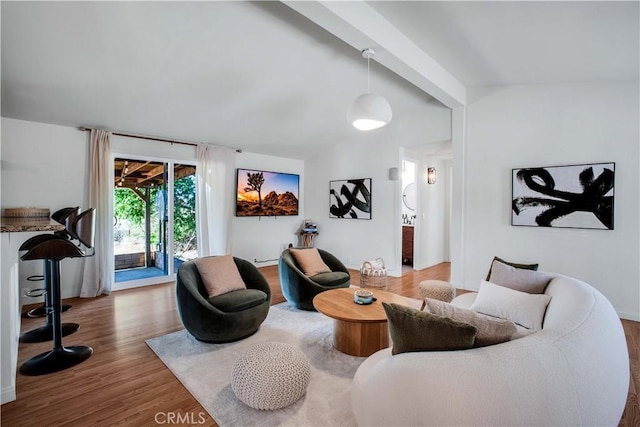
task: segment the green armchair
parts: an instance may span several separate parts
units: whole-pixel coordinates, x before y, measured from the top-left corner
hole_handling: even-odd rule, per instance
[[[339,288],[345,288],[350,286],[350,275],[344,264],[333,255],[326,251],[318,249],[319,254],[324,262],[332,271],[328,273],[322,273],[308,277],[301,271],[289,249],[283,251],[279,260],[279,275],[282,291],[286,300],[299,309],[311,311],[315,311],[312,301],[316,295],[327,290]]]
[[[236,341],[247,337],[255,333],[267,316],[271,300],[271,292],[268,282],[256,267],[248,261],[234,257],[234,261],[247,288],[233,291],[211,298],[209,298],[195,263],[191,261],[184,262],[178,270],[176,283],[177,305],[181,320],[188,332],[200,341],[215,343],[222,343]]]

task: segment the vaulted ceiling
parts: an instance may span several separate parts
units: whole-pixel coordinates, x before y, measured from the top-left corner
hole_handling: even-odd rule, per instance
[[[86,126],[196,142],[205,141],[260,153],[304,159],[330,145],[366,137],[346,124],[345,111],[352,100],[366,90],[366,62],[356,48],[284,3],[273,2],[1,2],[2,116],[72,126]],[[419,2],[390,1],[362,3],[377,13],[464,86],[639,80],[639,2]],[[377,62],[371,62],[371,90],[388,98],[395,113],[391,125],[373,132],[400,139],[409,147],[428,142],[430,110],[444,107],[411,78],[407,80]]]

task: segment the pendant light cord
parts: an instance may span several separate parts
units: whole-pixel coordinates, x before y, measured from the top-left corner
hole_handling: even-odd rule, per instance
[[[370,58],[368,55],[367,60],[367,93],[371,93],[370,90]]]

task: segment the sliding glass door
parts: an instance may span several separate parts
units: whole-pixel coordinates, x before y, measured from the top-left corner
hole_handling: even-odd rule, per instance
[[[114,221],[115,289],[157,283],[166,282],[184,260],[194,258],[196,249],[195,234],[195,188],[194,181],[195,167],[190,165],[176,164],[172,162],[130,158],[114,158]]]

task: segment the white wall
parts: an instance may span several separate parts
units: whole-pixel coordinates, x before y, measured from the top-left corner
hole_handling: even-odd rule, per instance
[[[249,153],[241,153],[236,158],[236,167],[241,168],[296,174],[300,175],[299,200],[299,215],[295,216],[263,217],[234,217],[232,229],[232,253],[236,256],[252,262],[258,267],[276,264],[281,253],[290,243],[298,247],[298,238],[297,234],[305,217],[304,212],[305,177],[304,162],[300,160]]]
[[[306,162],[305,205],[306,216],[317,223],[319,234],[314,241],[314,246],[324,249],[334,254],[348,267],[358,269],[365,260],[382,257],[390,270],[389,274],[398,274],[401,265],[400,244],[401,180],[392,181],[388,180],[388,170],[392,167],[401,167],[398,146],[390,142],[383,132],[368,134],[366,139],[335,145],[324,154]],[[358,179],[356,178],[371,178],[372,220],[329,218],[329,181],[335,180]]]
[[[52,213],[64,207],[79,206],[83,209],[87,209],[85,188],[88,178],[87,164],[88,154],[88,137],[86,132],[82,132],[74,128],[3,118],[1,120],[2,159],[0,172],[2,176],[2,193],[1,208],[22,207],[27,206],[49,208]],[[63,298],[79,295],[84,259],[69,259],[64,261],[61,270],[62,292]],[[33,274],[42,274],[42,261],[20,261],[21,287],[37,288],[38,282],[32,283],[26,282],[26,276]],[[39,300],[29,299],[29,303]]]
[[[636,82],[627,84],[589,84],[522,86],[478,89],[470,92],[470,103],[467,109],[467,125],[464,180],[464,265],[452,265],[462,282],[454,285],[476,290],[494,255],[513,261],[540,263],[540,269],[570,275],[586,281],[602,292],[612,303],[622,317],[640,320],[640,271],[639,152],[640,128],[639,88]],[[615,201],[615,231],[527,227],[510,226],[511,182],[511,168],[593,163],[598,162],[616,162]],[[462,148],[454,146],[454,151]]]
[[[195,146],[182,144],[172,144],[138,138],[126,137],[116,135],[112,135],[110,139],[111,150],[113,157],[124,156],[132,158],[139,157],[146,160],[158,160],[162,161],[171,160],[178,162],[184,162],[188,164],[195,164],[197,159]]]
[[[421,243],[417,259],[413,259],[415,269],[422,269],[436,265],[440,263],[449,261],[449,244],[450,184],[450,177],[451,161],[434,157],[425,157],[419,162],[418,179],[420,194],[420,207],[418,225],[416,231]],[[436,184],[426,184],[427,167],[435,167],[437,172]]]

